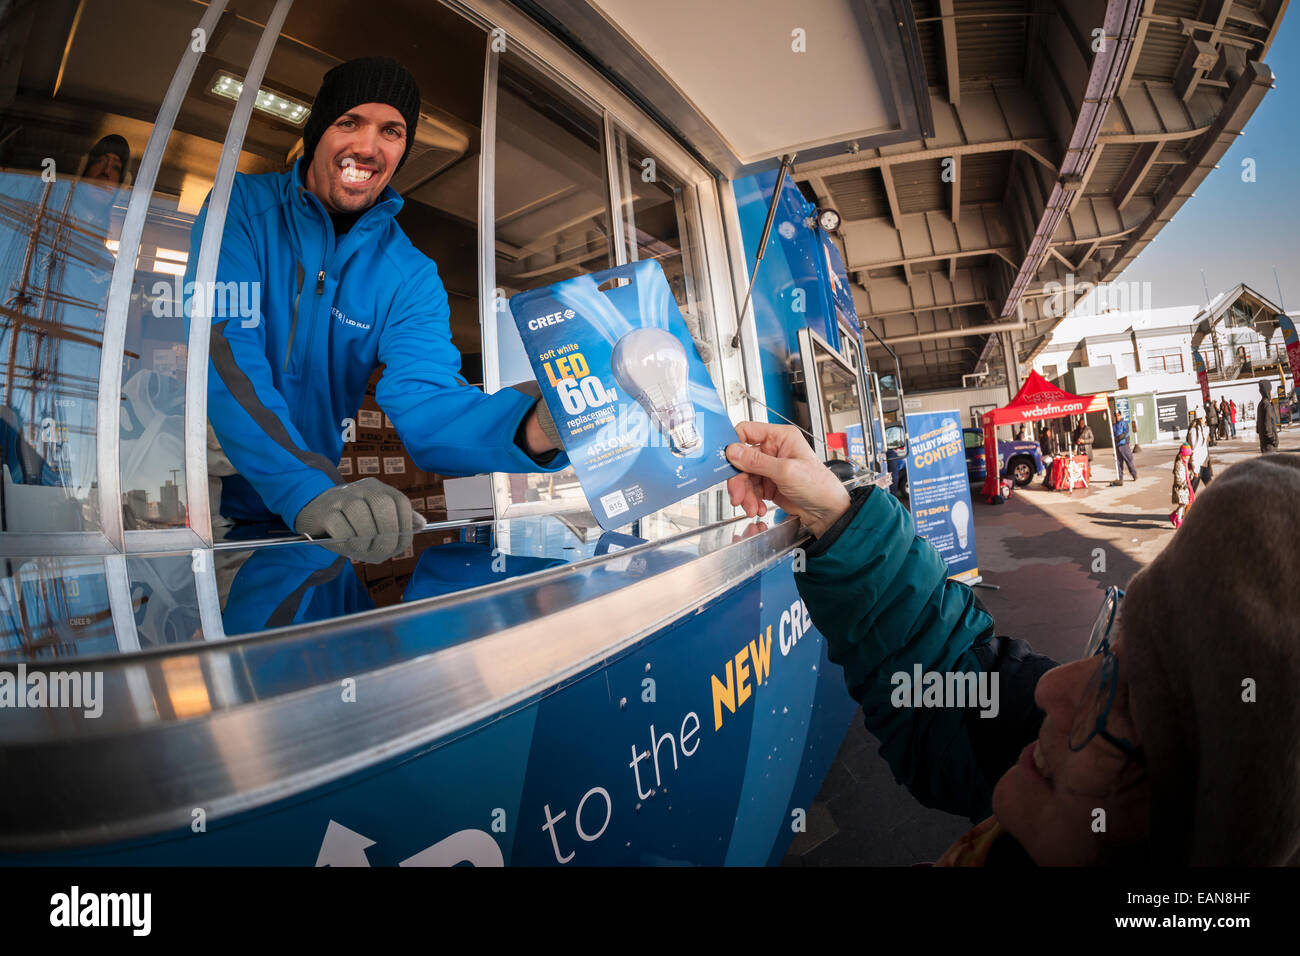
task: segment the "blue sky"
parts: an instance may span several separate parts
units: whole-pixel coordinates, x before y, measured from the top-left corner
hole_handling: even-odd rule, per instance
[[[1268,92],[1236,141],[1184,206],[1122,275],[1122,281],[1150,282],[1153,308],[1199,303],[1203,302],[1201,272],[1203,268],[1211,297],[1242,281],[1274,302],[1279,295],[1272,268],[1277,268],[1286,310],[1300,310],[1300,121],[1300,9],[1292,8],[1285,14],[1281,28],[1264,60],[1275,75],[1275,88]],[[1255,182],[1242,182],[1242,160],[1255,159]]]

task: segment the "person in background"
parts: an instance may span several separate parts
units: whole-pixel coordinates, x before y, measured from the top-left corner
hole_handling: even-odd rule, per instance
[[[1081,417],[1080,423],[1074,434],[1074,441],[1078,448],[1079,453],[1087,456],[1090,466],[1093,458],[1092,448],[1095,442],[1095,436],[1088,423],[1086,417]]]
[[[1057,437],[1056,431],[1045,422],[1041,426],[1039,434],[1039,441],[1043,454],[1049,456],[1054,457],[1059,454],[1059,443]]]
[[[81,177],[83,181],[90,181],[116,188],[130,185],[128,168],[131,156],[129,145],[125,138],[118,134],[108,134],[94,144],[86,157]]]
[[[870,486],[849,492],[817,458],[796,427],[742,422],[725,454],[741,474],[727,481],[731,502],[752,517],[766,514],[768,501],[798,518],[814,538],[795,584],[844,679],[897,780],[921,803],[981,821],[938,859],[940,865],[1250,866],[1300,864],[1300,713],[1292,689],[1300,685],[1300,590],[1289,585],[1300,577],[1300,455],[1274,455],[1229,468],[1175,537],[1126,587],[1107,589],[1092,630],[1079,629],[1080,659],[1060,666],[1019,639],[998,635],[994,620],[967,585],[950,580],[943,557],[918,535],[909,513],[887,492]],[[972,707],[918,707],[897,699],[895,676],[915,670],[942,675],[998,676],[999,713],[986,720]],[[1239,554],[1247,541],[1256,568],[1227,587],[1186,587],[1225,554]],[[1242,703],[1242,677],[1259,681],[1258,701]]]
[[[1123,412],[1117,408],[1113,429],[1116,451],[1120,464],[1117,470],[1117,478],[1122,484],[1123,480],[1123,468],[1127,467],[1134,482],[1138,478],[1131,449],[1129,444],[1130,432],[1129,423],[1125,420]]]
[[[1220,399],[1219,407],[1220,435],[1221,440],[1228,440],[1230,437],[1230,416],[1228,404],[1226,397]]]
[[[1235,425],[1237,414],[1237,407],[1234,399],[1229,399],[1228,403],[1229,413],[1229,420],[1231,435],[1232,438],[1236,439],[1236,429]]]
[[[1183,519],[1195,496],[1192,486],[1191,448],[1185,441],[1181,446],[1175,460],[1173,471],[1173,486],[1171,500],[1176,507],[1169,517],[1175,529],[1181,527]]]
[[[1212,399],[1205,404],[1205,419],[1207,427],[1207,436],[1208,444],[1211,448],[1216,444],[1216,440],[1218,431],[1219,415],[1216,403]]]
[[[1261,398],[1256,414],[1256,430],[1260,445],[1260,454],[1278,451],[1278,429],[1280,424],[1278,412],[1271,399],[1271,382],[1267,380],[1259,381],[1258,386]]]
[[[1207,483],[1211,476],[1208,451],[1209,443],[1205,422],[1196,411],[1189,412],[1190,424],[1184,440],[1191,450],[1191,464],[1192,472],[1191,485],[1194,493],[1202,481]]]

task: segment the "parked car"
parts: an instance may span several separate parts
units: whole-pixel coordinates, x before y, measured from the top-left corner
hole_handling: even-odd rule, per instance
[[[1001,477],[1010,477],[1019,488],[1030,484],[1036,475],[1043,472],[1044,468],[1039,442],[1030,440],[998,440],[998,455],[1002,464]],[[973,482],[983,482],[986,476],[986,456],[984,435],[981,428],[963,428],[963,435],[969,480]]]
[[[1030,484],[1036,475],[1045,471],[1039,442],[1028,440],[999,440],[998,448],[1002,466],[1001,476],[1011,478],[1019,488]],[[908,481],[906,466],[907,449],[904,444],[901,425],[886,426],[887,465],[891,478],[891,490],[900,497],[907,494]],[[963,438],[969,481],[982,483],[986,474],[984,437],[981,428],[963,428]]]
[[[904,439],[902,426],[898,424],[890,424],[885,427],[886,459],[886,464],[891,480],[891,492],[900,497],[907,495],[906,454],[906,443]]]

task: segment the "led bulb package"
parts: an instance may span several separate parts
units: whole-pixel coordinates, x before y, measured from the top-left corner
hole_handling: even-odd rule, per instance
[[[723,403],[695,347],[659,263],[649,259],[514,295],[508,302],[533,371],[596,520],[606,530],[617,528],[708,488],[736,474],[725,458],[725,446],[738,440]]]

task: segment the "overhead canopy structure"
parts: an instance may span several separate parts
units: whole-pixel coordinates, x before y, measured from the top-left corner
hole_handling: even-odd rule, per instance
[[[1008,405],[990,410],[983,415],[982,420],[986,449],[986,476],[983,492],[987,497],[996,491],[999,473],[996,429],[997,425],[1014,424],[1095,412],[1109,413],[1108,395],[1104,393],[1082,396],[1068,392],[1049,382],[1036,371],[1031,371],[1025,383]]]

